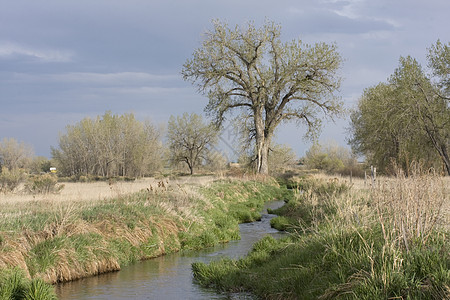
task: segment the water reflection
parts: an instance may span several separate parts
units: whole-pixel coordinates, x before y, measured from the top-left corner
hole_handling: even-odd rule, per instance
[[[118,272],[104,274],[56,286],[59,299],[184,299],[227,299],[231,298],[244,299],[252,299],[251,295],[246,294],[228,295],[217,294],[214,290],[202,288],[194,282],[190,266],[194,262],[207,262],[225,257],[237,258],[246,255],[254,243],[259,240],[265,235],[270,234],[276,236],[282,236],[278,231],[270,227],[270,219],[275,216],[265,213],[262,217],[262,221],[240,225],[241,235],[241,240],[198,251],[190,251],[168,255],[134,264],[124,268]],[[275,208],[283,205],[283,201],[270,202],[266,207]]]

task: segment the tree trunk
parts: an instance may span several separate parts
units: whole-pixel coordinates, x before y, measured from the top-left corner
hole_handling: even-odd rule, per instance
[[[268,153],[270,140],[266,136],[265,131],[264,120],[262,117],[262,110],[257,108],[254,112],[254,121],[256,133],[256,138],[255,136],[256,141],[255,145],[256,155],[256,172],[262,174],[268,174]]]
[[[433,130],[429,129],[425,124],[425,130],[429,137],[432,142],[433,145],[437,151],[441,158],[445,166],[448,175],[450,176],[450,160],[449,155],[447,149],[446,143],[441,140],[443,140],[440,135],[436,134],[436,130]]]
[[[446,149],[444,145],[442,148],[442,154],[441,156],[446,168],[447,174],[449,177],[450,175],[450,159]]]
[[[260,152],[261,157],[260,158],[260,167],[258,171],[258,173],[263,174],[268,174],[269,172],[268,158],[269,150],[269,143],[266,138],[264,145],[263,143],[262,148]]]

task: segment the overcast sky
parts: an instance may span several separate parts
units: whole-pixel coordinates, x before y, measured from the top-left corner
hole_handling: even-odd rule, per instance
[[[353,107],[365,88],[386,80],[397,66],[399,57],[411,55],[426,67],[426,50],[439,39],[446,44],[450,39],[450,1],[446,0],[320,0],[314,1],[216,0],[88,0],[0,0],[0,138],[11,137],[32,145],[37,155],[50,156],[50,146],[57,147],[59,133],[64,133],[66,125],[75,123],[86,117],[95,117],[109,110],[116,114],[133,113],[141,120],[149,119],[158,124],[166,122],[170,116],[190,112],[202,113],[207,101],[191,84],[182,80],[180,73],[183,64],[201,44],[203,32],[212,28],[211,20],[220,19],[231,25],[244,25],[250,20],[260,25],[266,18],[281,25],[283,40],[300,39],[305,42],[336,42],[339,51],[345,60],[341,73],[344,78],[340,94],[349,109]],[[301,138],[305,130],[288,124],[278,131],[277,142],[289,144],[301,157],[310,145]],[[340,145],[345,145],[348,118],[324,125],[320,140],[336,140]]]

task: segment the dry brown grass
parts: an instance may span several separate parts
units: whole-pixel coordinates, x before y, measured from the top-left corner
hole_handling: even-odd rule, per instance
[[[174,179],[162,179],[148,178],[138,179],[134,181],[128,182],[121,181],[113,183],[109,183],[105,181],[82,183],[83,182],[69,183],[64,183],[64,187],[60,193],[56,194],[36,194],[38,195],[19,193],[7,193],[9,194],[0,193],[0,204],[5,205],[18,204],[16,203],[38,201],[41,203],[48,203],[68,201],[69,202],[90,201],[110,199],[120,197],[129,194],[137,192],[143,189],[151,188],[155,191],[162,191],[166,190],[170,187],[187,184],[194,185],[203,185],[216,179],[212,176],[193,177],[187,176]]]
[[[373,201],[376,205],[379,219],[382,226],[384,236],[386,241],[402,244],[408,251],[412,240],[419,240],[422,244],[426,244],[429,236],[435,228],[448,228],[449,221],[448,216],[448,203],[450,199],[447,186],[445,184],[446,180],[432,171],[423,170],[416,164],[412,169],[410,176],[406,177],[402,171],[398,170],[395,177],[380,181],[373,190],[372,195]]]
[[[40,194],[36,195],[15,193],[17,194],[0,194],[0,203],[5,204],[12,204],[22,202],[37,201],[41,201],[45,200],[50,202],[55,201],[59,202],[63,201],[67,201],[71,202],[76,201],[86,201],[110,199],[118,196],[136,192],[142,189],[146,188],[150,185],[154,184],[158,181],[150,177],[130,182],[118,182],[111,185],[106,181],[83,183],[79,182],[75,183],[64,183],[64,188],[59,194]]]
[[[356,198],[366,196],[373,193],[372,201],[375,201],[381,205],[388,205],[395,209],[395,214],[405,216],[409,221],[415,219],[416,224],[419,218],[434,218],[438,224],[446,226],[450,225],[450,176],[441,176],[430,170],[423,170],[417,165],[412,165],[412,175],[408,177],[398,169],[397,175],[392,177],[382,176],[377,176],[376,182],[373,188],[371,178],[365,179],[338,175],[333,176],[322,173],[313,174],[311,177],[325,181],[332,181],[343,182],[351,186],[352,191],[344,197]],[[429,220],[425,222],[430,225]],[[340,199],[347,201],[350,199]]]

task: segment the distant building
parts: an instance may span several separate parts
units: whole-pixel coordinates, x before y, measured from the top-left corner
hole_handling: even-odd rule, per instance
[[[58,170],[54,167],[50,167],[50,172],[52,173],[56,173],[57,171]]]

